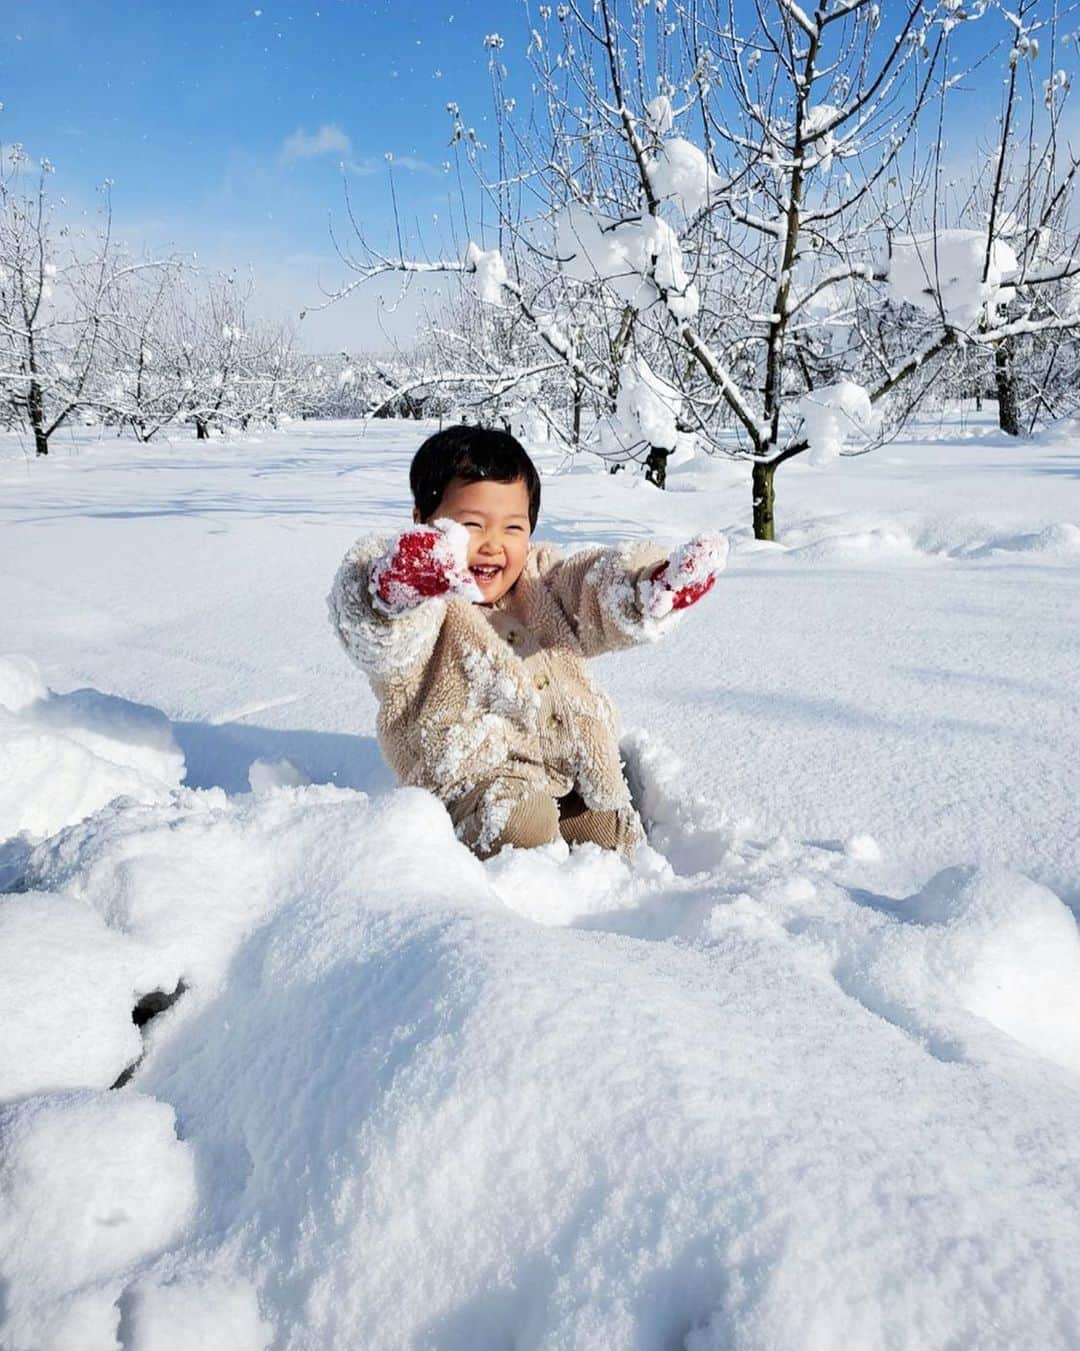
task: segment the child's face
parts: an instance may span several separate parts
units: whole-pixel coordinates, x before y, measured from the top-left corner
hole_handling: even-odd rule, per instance
[[[518,479],[507,483],[488,480],[467,483],[455,477],[450,482],[431,518],[448,517],[465,526],[470,534],[468,565],[487,605],[497,601],[516,583],[525,563],[531,533],[528,490],[524,480]]]

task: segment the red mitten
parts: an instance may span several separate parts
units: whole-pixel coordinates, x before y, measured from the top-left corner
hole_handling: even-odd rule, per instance
[[[684,609],[699,601],[713,586],[717,576],[725,567],[728,548],[727,537],[720,535],[700,535],[675,551],[667,561],[659,565],[642,584],[642,600],[645,611],[651,618],[660,618],[672,611]]]
[[[373,564],[370,576],[370,588],[375,608],[389,615],[397,615],[416,606],[425,599],[455,594],[476,602],[482,600],[482,595],[467,566],[469,536],[466,528],[451,520],[440,520],[429,526],[415,526],[403,532],[384,555]]]

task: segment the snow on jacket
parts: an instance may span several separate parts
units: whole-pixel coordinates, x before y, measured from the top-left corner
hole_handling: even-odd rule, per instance
[[[363,669],[379,702],[376,734],[387,761],[403,783],[429,789],[449,806],[484,785],[482,845],[496,838],[523,788],[559,797],[576,787],[588,807],[599,810],[625,809],[631,804],[619,757],[617,716],[610,698],[590,679],[586,658],[654,639],[678,621],[676,614],[656,620],[643,613],[639,584],[668,554],[652,543],[562,556],[552,545],[531,545],[520,579],[500,601],[488,607],[457,597],[427,599],[402,614],[387,617],[371,605],[370,568],[392,543],[393,535],[359,539],[344,558],[328,599],[332,623],[348,655]]]

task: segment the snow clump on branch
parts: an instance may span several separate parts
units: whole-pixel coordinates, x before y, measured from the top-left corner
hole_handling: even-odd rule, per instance
[[[465,260],[467,267],[475,273],[477,294],[481,301],[496,306],[502,306],[502,286],[508,281],[508,275],[502,255],[498,248],[485,251],[479,248],[474,242],[470,242],[466,251]]]
[[[622,301],[638,310],[647,310],[665,294],[669,309],[678,320],[689,320],[697,314],[699,305],[697,289],[687,278],[678,237],[666,222],[646,212],[639,219],[616,222],[577,204],[563,209],[555,218],[555,245],[564,275],[580,281],[605,281]]]
[[[830,104],[819,104],[807,111],[803,129],[804,135],[809,138],[813,138],[814,147],[817,157],[817,166],[826,173],[831,169],[834,155],[837,147],[834,132],[829,125],[839,120],[840,110]]]
[[[670,98],[665,95],[660,95],[645,104],[645,119],[650,130],[659,136],[665,135],[673,129],[674,121],[674,114],[671,103]]]
[[[997,306],[1012,298],[1013,288],[1005,283],[1017,275],[1020,266],[1011,245],[997,238],[992,242],[985,282],[983,276],[987,252],[987,237],[985,231],[970,229],[939,230],[936,237],[930,233],[894,239],[888,269],[889,288],[895,303],[907,302],[932,315],[941,315],[949,328],[969,331],[974,328],[984,312],[992,319]]]
[[[647,162],[646,169],[653,189],[658,198],[674,200],[688,219],[705,207],[717,184],[717,177],[700,148],[684,138],[673,137],[662,144],[656,156]]]
[[[832,385],[806,392],[799,401],[799,411],[803,419],[803,429],[809,443],[807,458],[811,464],[824,465],[838,457],[847,439],[853,436],[867,441],[875,432],[876,420],[867,390],[857,383],[844,379]]]
[[[649,445],[670,450],[675,448],[678,440],[677,416],[682,402],[679,391],[659,377],[639,355],[633,363],[625,365],[622,370],[616,404],[616,421],[621,432],[635,442],[644,439]]]

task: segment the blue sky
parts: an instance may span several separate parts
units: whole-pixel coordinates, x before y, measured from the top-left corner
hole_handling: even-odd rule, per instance
[[[440,166],[449,156],[448,100],[456,99],[481,129],[488,102],[487,54],[482,39],[509,18],[522,22],[515,5],[481,2],[404,5],[351,0],[143,3],[127,0],[1,0],[5,40],[0,51],[0,140],[22,143],[31,156],[46,156],[56,165],[55,189],[83,208],[95,202],[94,186],[109,177],[118,230],[126,239],[196,251],[206,263],[253,265],[273,297],[295,308],[318,296],[317,276],[333,281],[342,275],[328,236],[329,215],[345,227],[341,162],[346,162],[353,205],[379,243],[388,240],[389,202],[385,152],[394,154],[396,191],[405,214],[427,225],[435,211],[445,217],[449,179]],[[335,316],[309,325],[334,345],[347,341],[354,319]]]
[[[446,221],[450,180],[440,166],[450,156],[448,100],[456,101],[483,137],[490,98],[484,35],[497,30],[508,38],[505,60],[524,79],[528,25],[518,0],[417,0],[412,6],[356,0],[260,0],[245,4],[206,0],[1,0],[0,141],[23,143],[29,155],[50,157],[58,169],[54,184],[78,210],[93,208],[95,185],[109,177],[118,232],[132,243],[197,252],[207,265],[253,265],[266,309],[296,311],[319,298],[319,279],[332,284],[344,275],[328,238],[331,214],[347,238],[341,164],[345,161],[354,207],[377,243],[389,242],[390,223],[386,152],[394,154],[396,191],[406,220],[417,222],[433,242],[432,213]],[[305,320],[304,344],[314,349],[384,345],[359,336],[375,322],[373,296]],[[996,61],[979,88],[984,128],[1001,70]],[[386,322],[389,332],[406,331],[416,312],[410,303]]]

